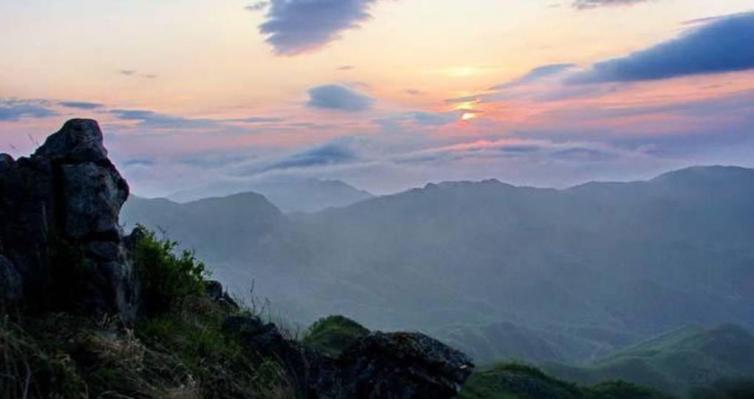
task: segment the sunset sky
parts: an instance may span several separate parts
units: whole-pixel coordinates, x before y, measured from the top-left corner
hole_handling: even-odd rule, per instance
[[[273,179],[307,177],[339,179],[376,193],[389,193],[433,181],[496,179],[518,184],[561,187],[592,180],[625,180],[646,178],[671,169],[698,164],[754,165],[754,0],[274,0],[267,2],[228,0],[2,0],[0,10],[0,152],[24,156],[68,118],[83,117],[99,119],[111,155],[137,195],[162,196],[189,189],[212,191],[212,187]]]

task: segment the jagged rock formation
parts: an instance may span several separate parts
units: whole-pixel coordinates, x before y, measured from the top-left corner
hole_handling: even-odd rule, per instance
[[[76,119],[66,123],[60,131],[48,137],[46,141],[31,157],[14,160],[5,153],[0,156],[0,289],[4,302],[21,302],[36,309],[71,305],[90,313],[118,313],[126,319],[135,317],[136,301],[136,287],[123,243],[123,235],[118,223],[119,212],[129,193],[128,185],[107,157],[100,129],[96,121]]]

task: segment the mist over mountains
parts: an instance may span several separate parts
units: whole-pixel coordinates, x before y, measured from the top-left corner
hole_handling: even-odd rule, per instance
[[[442,183],[310,214],[286,215],[261,195],[242,194],[181,204],[164,200],[130,199],[122,212],[122,222],[158,227],[216,265],[215,276],[244,296],[254,280],[255,295],[269,298],[275,311],[305,324],[327,314],[343,314],[359,320],[370,328],[413,329],[429,332],[462,349],[483,363],[506,358],[577,363],[593,360],[648,337],[688,324],[711,326],[729,322],[754,327],[754,270],[751,266],[754,259],[754,170],[732,167],[695,167],[665,174],[649,181],[625,183],[591,183],[564,190],[517,187],[496,181]]]

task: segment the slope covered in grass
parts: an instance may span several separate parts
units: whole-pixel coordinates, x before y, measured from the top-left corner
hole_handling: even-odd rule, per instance
[[[557,376],[570,380],[590,384],[612,379],[622,379],[680,395],[686,395],[691,390],[712,385],[721,380],[750,378],[754,376],[754,336],[743,328],[733,325],[724,325],[716,328],[706,329],[699,327],[688,327],[679,329],[644,342],[594,362],[585,367],[572,367],[554,364],[544,365],[545,369]]]
[[[654,390],[623,382],[608,382],[588,387],[584,387],[556,379],[547,375],[535,368],[518,364],[500,364],[488,369],[477,372],[469,379],[460,395],[460,399],[665,399],[669,397]]]

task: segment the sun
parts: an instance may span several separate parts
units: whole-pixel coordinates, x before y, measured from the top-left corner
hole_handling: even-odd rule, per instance
[[[461,116],[461,120],[465,121],[469,121],[474,119],[478,116],[475,113],[471,112],[464,112]]]

